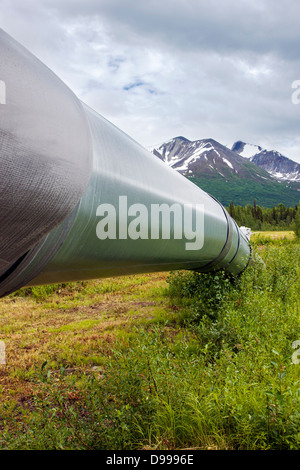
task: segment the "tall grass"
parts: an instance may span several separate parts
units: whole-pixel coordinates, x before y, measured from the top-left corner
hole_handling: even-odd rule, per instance
[[[258,241],[254,247],[265,262],[251,264],[240,278],[231,280],[222,272],[211,274],[199,274],[192,272],[170,273],[165,294],[169,299],[172,313],[163,320],[135,326],[131,333],[120,338],[114,345],[112,354],[107,358],[101,375],[88,372],[79,377],[68,376],[63,368],[55,373],[45,363],[36,372],[35,379],[38,389],[29,409],[20,410],[2,409],[2,438],[0,443],[3,449],[173,449],[192,448],[196,449],[279,450],[300,448],[300,364],[293,359],[298,355],[292,343],[300,339],[300,245],[294,241]]]

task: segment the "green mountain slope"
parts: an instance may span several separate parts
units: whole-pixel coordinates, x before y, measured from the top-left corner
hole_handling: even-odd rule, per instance
[[[286,206],[291,207],[299,204],[300,198],[300,183],[276,178],[263,168],[258,166],[248,159],[241,156],[213,139],[206,139],[195,141],[190,141],[180,135],[154,149],[152,153],[207,192],[216,198],[224,205],[228,205],[232,202],[237,205],[253,204],[254,198],[261,207],[272,207],[282,203]]]
[[[233,201],[235,205],[240,205],[253,204],[254,198],[259,206],[266,207],[271,207],[276,206],[281,203],[288,207],[292,207],[299,204],[300,198],[299,184],[296,184],[284,182],[280,183],[276,181],[267,180],[262,183],[249,178],[242,178],[236,175],[233,175],[225,180],[221,175],[217,175],[208,177],[187,177],[196,185],[219,200],[223,205],[227,206]]]

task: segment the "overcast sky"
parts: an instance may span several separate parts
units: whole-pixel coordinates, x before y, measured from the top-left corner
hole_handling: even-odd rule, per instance
[[[213,138],[228,146],[239,140],[278,150],[290,158],[300,162],[300,104],[292,103],[292,83],[300,78],[300,0],[75,0],[0,0],[0,27],[20,42],[54,71],[76,94],[79,98],[144,146],[154,146],[179,135],[192,139]]]

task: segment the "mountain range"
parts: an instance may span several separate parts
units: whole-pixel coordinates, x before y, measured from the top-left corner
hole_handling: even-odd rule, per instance
[[[300,183],[300,164],[288,158],[275,150],[268,150],[256,145],[248,144],[238,141],[233,144],[232,149],[240,155],[248,159],[258,166],[266,170],[271,175],[280,180],[294,181]]]
[[[192,141],[182,136],[178,136],[151,149],[152,153],[216,198],[224,205],[228,205],[232,202],[242,205],[252,204],[254,200],[263,207],[272,207],[281,203],[289,207],[296,205],[300,202],[300,165],[275,150],[264,149],[258,145],[250,144],[239,141],[235,142],[230,148],[210,138]]]

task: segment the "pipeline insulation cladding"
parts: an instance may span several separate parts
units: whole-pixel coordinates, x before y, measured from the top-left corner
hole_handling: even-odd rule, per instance
[[[0,56],[1,60],[0,99],[0,296],[4,296],[26,285],[38,285],[147,272],[191,269],[201,272],[223,269],[236,276],[247,267],[251,254],[251,247],[248,240],[224,208],[218,201],[167,165],[77,98],[71,90],[47,67],[3,31],[0,31]]]

